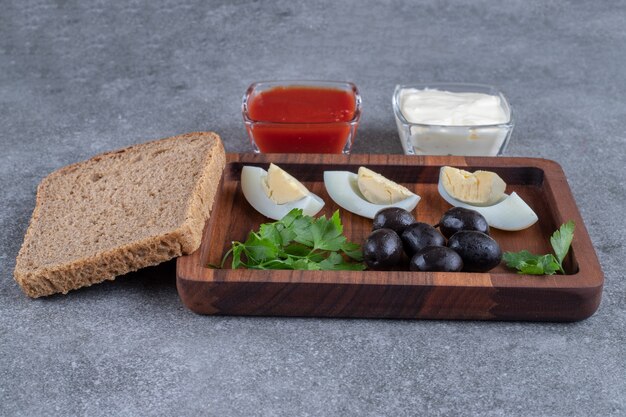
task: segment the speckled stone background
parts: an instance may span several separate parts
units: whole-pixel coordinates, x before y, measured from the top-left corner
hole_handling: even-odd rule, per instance
[[[408,416],[412,415],[553,416],[626,416],[626,264],[624,214],[626,203],[626,6],[624,2],[468,1],[381,2],[245,1],[33,1],[1,0],[0,13],[0,416],[212,415],[217,416]],[[229,152],[249,150],[240,114],[240,99],[247,85],[256,79],[351,79],[362,89],[364,113],[354,153],[401,153],[390,104],[394,84],[407,82],[446,81],[495,84],[505,90],[515,110],[517,122],[508,155],[553,158],[563,166],[607,278],[599,312],[583,322],[568,324],[202,317],[185,310],[176,294],[173,262],[159,267],[169,278],[153,279],[153,269],[66,295],[32,301],[23,295],[13,280],[14,261],[32,211],[37,183],[54,169],[107,150],[188,131],[213,129],[221,134]]]

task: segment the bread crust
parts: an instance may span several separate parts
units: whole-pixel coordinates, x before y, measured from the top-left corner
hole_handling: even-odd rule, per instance
[[[225,154],[223,145],[218,135],[212,132],[195,132],[132,146],[94,156],[88,160],[66,166],[55,171],[42,180],[38,187],[35,206],[24,240],[16,261],[14,277],[18,284],[27,295],[34,298],[59,293],[65,294],[71,290],[113,279],[117,276],[146,267],[151,266],[194,251],[200,246],[203,227],[209,216],[225,164]],[[46,209],[48,189],[55,179],[92,165],[115,158],[124,159],[129,153],[140,154],[145,150],[169,142],[182,145],[187,140],[197,140],[197,138],[213,142],[203,159],[200,170],[194,177],[195,181],[186,201],[185,215],[180,224],[164,233],[143,238],[80,258],[47,265],[37,265],[37,259],[30,258],[28,248],[36,234],[42,211]]]

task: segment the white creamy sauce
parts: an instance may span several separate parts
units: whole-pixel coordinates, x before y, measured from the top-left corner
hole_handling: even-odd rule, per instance
[[[396,117],[403,148],[407,154],[428,155],[470,155],[475,156],[498,155],[513,127],[506,124],[510,121],[510,112],[507,106],[499,96],[480,93],[456,93],[431,89],[422,90],[408,88],[401,91],[398,104],[401,112],[410,125],[405,125]]]
[[[491,125],[509,122],[509,117],[503,108],[500,97],[481,93],[458,93],[433,89],[406,89],[401,92],[400,101],[401,110],[408,122],[413,123],[448,126],[468,126]]]

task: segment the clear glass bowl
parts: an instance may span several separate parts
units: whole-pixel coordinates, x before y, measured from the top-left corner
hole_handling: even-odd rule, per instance
[[[244,95],[242,105],[242,113],[247,132],[255,152],[270,153],[349,153],[355,138],[357,129],[361,114],[361,97],[355,84],[348,82],[318,81],[270,81],[268,82],[257,82],[250,85]],[[301,88],[316,90],[329,90],[333,93],[342,92],[346,95],[340,95],[352,108],[348,110],[349,120],[339,116],[340,121],[321,121],[307,120],[305,113],[298,121],[280,121],[281,117],[275,117],[271,120],[255,119],[254,114],[254,100],[260,98],[263,93],[273,89],[297,89]],[[277,107],[275,111],[279,116],[282,111],[291,112],[301,104],[297,102],[303,98],[292,99]]]
[[[502,92],[492,86],[476,84],[446,83],[425,83],[421,84],[397,85],[394,92],[392,101],[393,109],[401,143],[406,155],[450,155],[491,156],[502,155],[507,147],[514,126],[513,115],[510,105]],[[413,123],[407,121],[401,110],[401,100],[403,92],[408,89],[432,89],[460,93],[464,92],[481,93],[499,97],[504,111],[508,116],[508,122],[499,124],[462,126],[455,126]]]

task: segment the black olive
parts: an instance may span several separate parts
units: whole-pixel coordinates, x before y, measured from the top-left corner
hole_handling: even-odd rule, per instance
[[[428,246],[445,246],[445,239],[439,231],[429,224],[418,222],[410,225],[404,230],[401,236],[404,246],[405,253],[410,257],[414,255],[422,249]]]
[[[485,218],[479,213],[473,210],[460,207],[454,207],[444,213],[439,222],[439,227],[443,235],[448,238],[459,231],[466,230],[472,230],[481,232],[489,235],[489,227]]]
[[[411,213],[401,208],[394,207],[390,207],[381,210],[376,213],[373,220],[373,230],[385,228],[394,230],[398,235],[401,234],[406,227],[415,222],[415,219]]]
[[[373,231],[369,236],[362,247],[364,261],[369,268],[374,269],[383,269],[393,267],[401,261],[403,252],[402,247],[402,241],[396,232],[390,229],[384,228]]]
[[[448,242],[448,247],[457,252],[462,258],[464,265],[463,271],[474,272],[487,272],[499,264],[502,258],[502,253],[499,244],[491,237],[481,232],[475,231],[460,231],[451,236]]]
[[[450,248],[443,246],[427,246],[418,252],[411,258],[410,265],[410,271],[431,271],[454,272],[462,271],[463,265],[463,261],[460,255]]]

